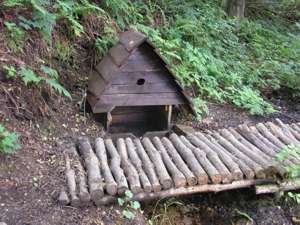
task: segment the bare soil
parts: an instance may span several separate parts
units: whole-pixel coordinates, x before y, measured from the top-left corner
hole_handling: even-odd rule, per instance
[[[35,105],[30,105],[30,93],[20,90],[20,87],[7,81],[0,81],[0,122],[4,123],[10,129],[20,134],[22,149],[12,156],[0,155],[0,220],[10,225],[39,225],[80,224],[84,225],[121,224],[146,224],[147,220],[154,219],[153,210],[160,224],[191,224],[204,225],[249,224],[248,217],[252,219],[252,224],[270,225],[277,224],[292,224],[292,217],[291,208],[280,202],[276,202],[273,197],[257,197],[249,190],[237,191],[222,193],[216,195],[212,194],[195,195],[185,198],[163,201],[158,204],[148,204],[143,206],[144,213],[138,213],[134,221],[128,221],[121,216],[122,210],[119,206],[79,208],[59,206],[56,200],[58,193],[64,182],[64,169],[62,157],[62,150],[58,148],[57,143],[60,139],[76,136],[87,135],[94,137],[104,135],[103,127],[94,120],[93,116],[80,110],[80,104],[82,100],[84,87],[73,85],[69,86],[73,94],[73,100],[58,98],[54,101],[41,105],[39,110],[44,112],[45,116],[37,116],[33,113]],[[280,110],[279,114],[269,117],[258,117],[250,116],[245,112],[228,105],[221,105],[213,103],[209,104],[210,114],[200,122],[185,122],[199,129],[217,129],[232,126],[236,126],[241,123],[254,123],[271,120],[275,117],[279,117],[286,122],[295,120],[299,121],[300,115],[298,104],[291,104],[287,99],[277,97],[272,100]],[[18,104],[14,103],[12,99],[16,100]],[[173,203],[169,207],[167,203]]]

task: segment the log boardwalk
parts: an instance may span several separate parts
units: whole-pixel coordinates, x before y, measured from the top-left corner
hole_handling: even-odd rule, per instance
[[[65,187],[61,188],[61,193],[58,200],[62,205],[70,204],[74,206],[85,206],[93,203],[98,206],[116,202],[118,196],[122,196],[127,188],[134,194],[133,199],[141,201],[153,200],[159,198],[206,192],[216,192],[254,186],[260,190],[258,185],[272,185],[275,189],[286,190],[284,183],[278,182],[287,174],[286,167],[300,162],[292,156],[281,162],[276,161],[276,155],[289,144],[300,145],[300,129],[299,124],[285,124],[278,120],[273,123],[269,122],[265,124],[260,123],[255,126],[240,125],[236,129],[232,128],[215,131],[188,133],[184,136],[173,133],[169,137],[121,138],[115,140],[98,138],[94,139],[80,138],[76,142],[76,149],[74,143],[68,143],[61,146],[64,150],[66,164],[65,169]],[[296,184],[295,188],[299,188]]]

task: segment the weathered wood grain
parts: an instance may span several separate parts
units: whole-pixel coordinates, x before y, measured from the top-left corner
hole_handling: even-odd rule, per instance
[[[154,167],[159,178],[161,184],[164,189],[168,189],[172,187],[173,182],[164,164],[161,156],[151,142],[149,138],[144,137],[142,140],[143,145],[151,160],[155,167]]]
[[[99,205],[100,203],[101,198],[104,194],[103,190],[103,186],[102,179],[99,166],[99,161],[97,157],[93,151],[89,141],[88,138],[83,137],[78,140],[79,144],[79,150],[84,160],[85,166],[87,171],[88,183],[91,199],[96,205]]]
[[[118,138],[117,141],[117,149],[121,159],[121,165],[126,175],[126,177],[129,183],[130,189],[134,194],[141,192],[142,190],[140,182],[138,173],[137,171],[128,158],[128,155],[126,147],[125,140],[122,138]]]
[[[118,186],[118,194],[124,194],[125,192],[128,188],[128,184],[122,168],[121,167],[121,159],[111,139],[105,139],[105,141],[104,141],[107,151],[109,154],[111,160],[110,161],[110,168]]]
[[[174,162],[186,178],[188,185],[192,186],[197,184],[197,180],[198,178],[198,183],[201,184],[206,184],[208,179],[206,174],[204,170],[203,170],[201,174],[197,174],[200,176],[197,178],[188,167],[169,139],[168,139],[164,137],[162,139],[163,146],[164,145],[168,152],[171,156]]]
[[[222,177],[218,171],[207,158],[206,153],[198,148],[197,148],[190,143],[184,136],[180,136],[180,139],[184,145],[183,152],[187,151],[188,152],[192,151],[196,158],[198,162],[194,164],[197,165],[199,162],[201,166],[200,168],[203,168],[209,177],[212,183],[215,184],[221,183],[222,179]],[[177,146],[181,148],[179,145]]]
[[[152,188],[154,192],[159,192],[162,188],[161,189],[161,185],[159,182],[158,176],[156,175],[155,168],[149,157],[146,152],[140,140],[141,139],[136,138],[135,140],[134,138],[134,144],[135,142],[137,152],[142,162],[143,168],[148,177],[150,182],[151,182]]]
[[[185,177],[183,174],[177,167],[172,160],[164,146],[161,141],[158,137],[154,137],[152,140],[159,153],[161,154],[163,161],[172,177],[172,179],[174,183],[175,188],[187,186],[186,185],[187,182]]]
[[[95,141],[95,151],[98,158],[100,162],[101,169],[104,179],[104,187],[107,193],[111,195],[116,195],[117,193],[117,184],[115,181],[111,171],[109,167],[107,155],[105,146],[104,141],[102,138],[96,138]]]
[[[134,165],[138,172],[139,177],[144,191],[148,193],[152,191],[152,186],[144,170],[143,171],[143,166],[142,162],[137,153],[137,149],[133,142],[131,138],[128,137],[125,139],[128,153],[130,159],[132,164]]]

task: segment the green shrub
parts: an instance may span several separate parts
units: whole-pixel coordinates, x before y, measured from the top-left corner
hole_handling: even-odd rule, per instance
[[[1,123],[0,126],[0,153],[8,154],[12,154],[16,152],[17,150],[21,148],[20,144],[18,142],[18,136],[16,133],[8,131]]]

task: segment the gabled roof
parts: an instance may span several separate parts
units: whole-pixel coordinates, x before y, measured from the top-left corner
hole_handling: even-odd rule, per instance
[[[170,74],[174,80],[176,85],[180,91],[182,95],[185,100],[190,112],[195,115],[194,107],[192,102],[184,90],[176,76],[172,71],[166,60],[162,56],[149,39],[143,34],[133,30],[129,30],[120,34],[119,38],[119,42],[108,51],[108,53],[95,68],[91,77],[89,81],[88,88],[88,92],[93,95],[93,102],[97,98],[101,96],[105,89],[109,86],[119,70],[127,61],[136,48],[138,48],[141,44],[146,43],[152,47],[157,57],[161,59],[165,67]]]

